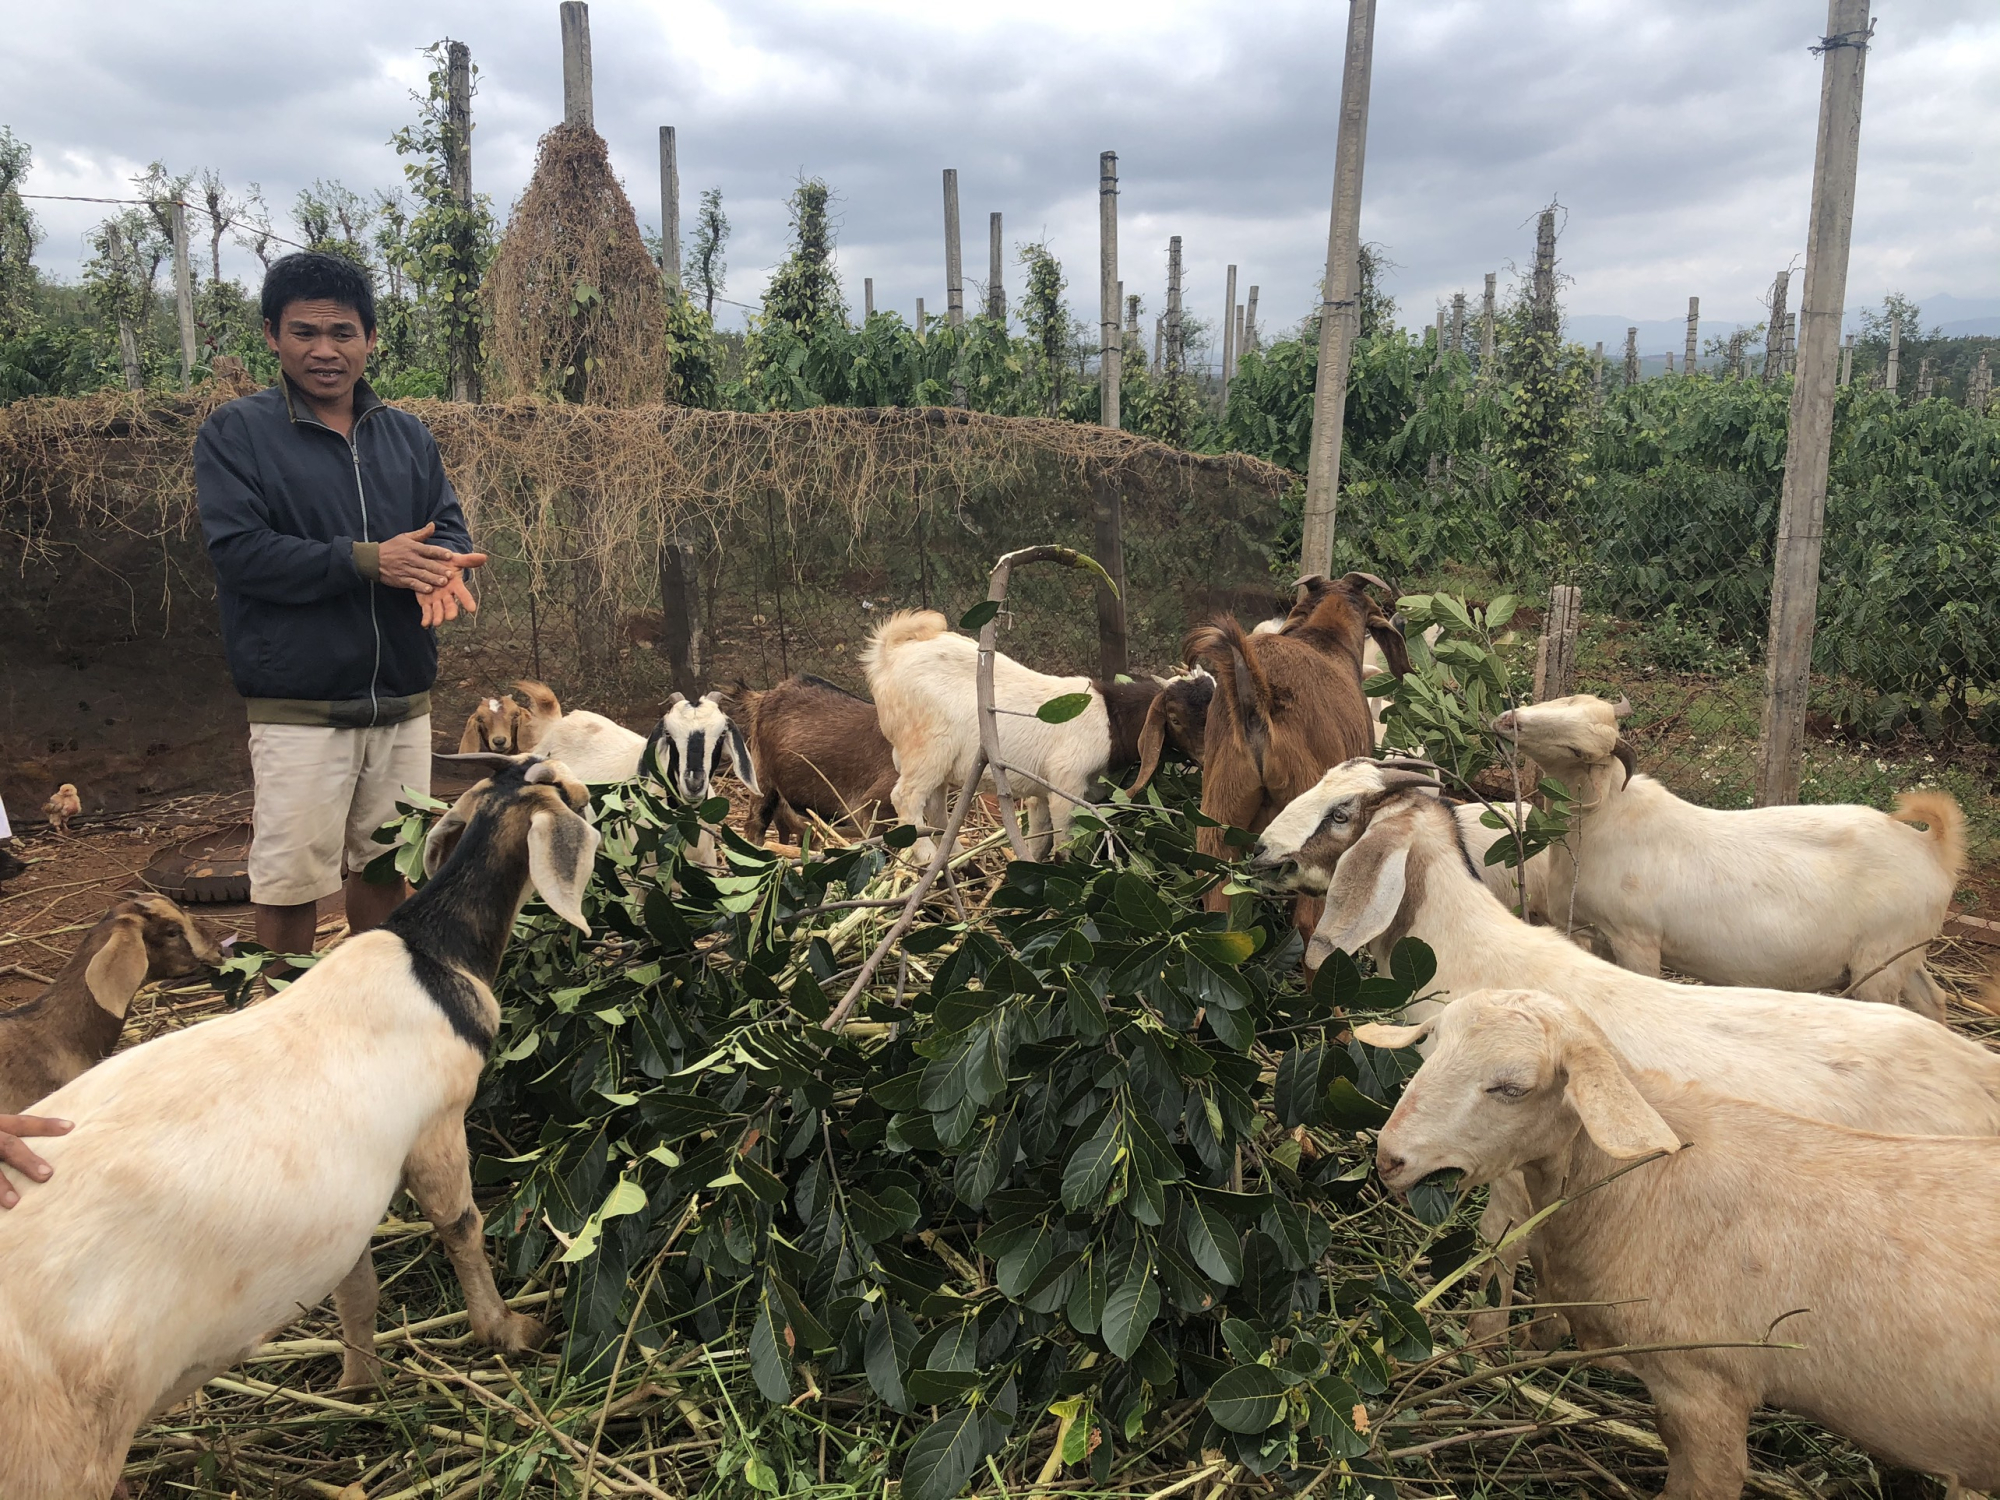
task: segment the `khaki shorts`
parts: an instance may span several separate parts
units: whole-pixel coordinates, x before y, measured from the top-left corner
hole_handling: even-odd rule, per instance
[[[375,830],[394,816],[396,800],[405,786],[427,794],[430,784],[430,719],[427,714],[392,725],[357,729],[254,723],[248,729],[255,792],[253,840],[247,861],[253,903],[286,907],[318,900],[341,890],[344,869],[357,872],[385,850],[371,839]]]

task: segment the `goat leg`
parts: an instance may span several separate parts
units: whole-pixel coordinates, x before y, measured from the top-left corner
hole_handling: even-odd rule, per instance
[[[498,1292],[484,1242],[483,1217],[474,1203],[462,1114],[453,1114],[436,1123],[424,1133],[405,1165],[405,1185],[441,1240],[464,1292],[472,1331],[481,1342],[507,1353],[536,1348],[547,1335],[540,1321],[508,1309]]]
[[[371,1387],[382,1383],[383,1365],[373,1352],[379,1296],[379,1287],[370,1249],[364,1248],[360,1258],[334,1290],[333,1300],[343,1346],[341,1388]]]

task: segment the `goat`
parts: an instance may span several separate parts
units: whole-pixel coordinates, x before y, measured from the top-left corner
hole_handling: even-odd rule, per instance
[[[532,751],[562,762],[586,783],[606,783],[629,780],[636,776],[647,739],[602,715],[581,709],[564,713],[554,691],[539,681],[521,678],[513,686],[529,700],[525,706],[512,697],[485,699],[469,716],[459,743],[460,754],[516,754]]]
[[[678,801],[696,807],[711,797],[713,779],[727,769],[755,795],[760,791],[752,760],[741,731],[721,705],[722,693],[716,690],[691,704],[681,693],[672,694],[667,710],[642,743],[641,764],[649,766]]]
[[[430,881],[376,930],[350,937],[272,999],[119,1053],[56,1092],[41,1106],[75,1125],[40,1148],[55,1172],[0,1220],[0,1494],[11,1500],[76,1500],[110,1494],[135,1428],[152,1412],[174,1403],[331,1291],[339,1314],[348,1382],[371,1380],[376,1285],[368,1252],[371,1235],[401,1182],[436,1230],[465,1289],[473,1335],[493,1347],[519,1351],[542,1341],[542,1325],[505,1307],[495,1286],[471,1189],[464,1119],[501,1016],[491,988],[517,912],[531,888],[563,919],[588,932],[581,904],[600,836],[581,815],[588,792],[560,763],[523,757],[502,761],[435,823],[423,848]]]
[[[1183,681],[1126,683],[1044,675],[996,652],[993,676],[999,750],[1006,769],[1028,783],[1018,789],[1028,808],[1031,842],[1042,849],[1067,834],[1075,808],[1102,774],[1139,763],[1141,739],[1157,699]],[[899,819],[922,827],[942,827],[946,789],[964,783],[981,748],[976,692],[977,646],[973,639],[950,632],[943,614],[923,610],[897,612],[874,631],[860,658],[875,698],[881,730],[893,749],[899,774],[890,797]],[[1043,723],[1035,713],[1049,699],[1086,692],[1092,702],[1080,716],[1060,724]],[[1163,711],[1158,731],[1163,741],[1198,760],[1197,747]],[[931,858],[931,840],[919,839],[916,858]]]
[[[1861,806],[1780,806],[1725,811],[1690,805],[1649,776],[1634,773],[1634,754],[1619,734],[1618,718],[1631,707],[1582,694],[1509,710],[1492,723],[1575,798],[1568,837],[1550,850],[1552,903],[1598,931],[1621,967],[1656,976],[1663,965],[1712,983],[1798,990],[1851,987],[1858,999],[1901,1004],[1942,1021],[1945,997],[1925,965],[1925,947],[1940,929],[1964,866],[1963,816],[1955,799],[1940,790],[1905,793],[1891,815]]]
[[[1196,847],[1205,855],[1228,859],[1227,828],[1260,831],[1287,805],[1311,788],[1330,766],[1368,753],[1374,743],[1372,720],[1360,685],[1364,642],[1373,637],[1396,675],[1409,670],[1402,633],[1366,592],[1370,583],[1387,588],[1371,575],[1351,573],[1336,582],[1317,576],[1300,581],[1297,602],[1280,630],[1250,637],[1228,616],[1188,634],[1183,658],[1211,669],[1216,680],[1214,703],[1205,720],[1202,813],[1217,825],[1199,830]],[[1225,900],[1218,890],[1207,899],[1217,910]]]
[[[1568,1200],[1531,1234],[1540,1296],[1564,1303],[1580,1348],[1655,1348],[1622,1356],[1652,1393],[1669,1462],[1665,1494],[1692,1500],[1735,1500],[1746,1482],[1746,1423],[1757,1406],[1772,1403],[1815,1419],[1889,1461],[1987,1491],[2000,1481],[2000,1301],[1993,1296],[1987,1254],[2000,1235],[2000,1142],[1990,1138],[1928,1138],[1866,1133],[1647,1073],[1634,1074],[1588,1010],[1547,994],[1488,990],[1467,994],[1422,1028],[1356,1028],[1361,1040],[1398,1046],[1432,1030],[1432,1050],[1379,1135],[1377,1161],[1384,1185],[1400,1193],[1438,1171],[1459,1171],[1466,1186],[1521,1173],[1533,1211]]]
[[[892,749],[882,733],[874,705],[817,676],[796,675],[765,691],[752,690],[741,680],[719,695],[719,704],[732,723],[742,727],[759,800],[745,820],[745,838],[760,845],[774,820],[782,840],[798,844],[809,828],[801,813],[814,814],[831,826],[847,826],[864,836],[893,820],[892,792],[898,775]]]
[[[1447,1000],[1424,999],[1407,1012],[1413,1021],[1435,1013],[1449,998],[1496,985],[1547,990],[1585,1008],[1635,1066],[1702,1083],[1788,1111],[1858,1128],[1908,1133],[2000,1134],[2000,1055],[1906,1011],[1857,1001],[1771,990],[1681,984],[1620,969],[1577,947],[1552,929],[1517,920],[1478,878],[1453,811],[1421,776],[1364,761],[1338,767],[1268,826],[1250,868],[1281,872],[1289,888],[1326,891],[1326,912],[1312,940],[1313,961],[1367,944],[1384,961],[1396,941],[1411,935],[1430,945],[1438,960],[1434,986]]]
[[[468,717],[458,747],[459,753],[520,753],[531,748],[540,723],[533,708],[525,706],[510,694],[507,698],[492,697],[482,700]],[[541,684],[523,680],[516,683],[517,690],[540,689],[551,706],[557,704],[553,693]],[[560,716],[559,705],[548,717],[549,723]]]
[[[17,1114],[101,1061],[117,1046],[132,999],[145,982],[188,975],[221,962],[222,952],[209,932],[172,902],[155,894],[118,900],[87,933],[52,982],[38,997],[0,1015],[0,1114]]]

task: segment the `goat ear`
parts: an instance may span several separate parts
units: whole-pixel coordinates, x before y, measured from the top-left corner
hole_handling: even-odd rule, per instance
[[[600,840],[599,831],[571,809],[544,804],[532,814],[528,838],[530,879],[536,891],[555,913],[588,935],[591,929],[583,914],[580,900],[589,881]]]
[[[1680,1139],[1633,1085],[1603,1038],[1571,1027],[1562,1038],[1562,1055],[1567,1077],[1564,1097],[1597,1147],[1616,1159],[1630,1159],[1680,1149]]]
[[[114,918],[107,941],[91,959],[85,971],[85,983],[96,1005],[116,1017],[123,1018],[137,989],[146,979],[148,961],[143,918],[131,913]]]
[[[1393,924],[1405,898],[1409,827],[1405,819],[1379,821],[1340,858],[1329,886],[1323,915],[1309,945],[1307,963],[1316,968],[1336,949],[1354,953]]]
[[[733,720],[726,720],[726,731],[719,749],[726,756],[733,774],[753,795],[762,795],[756,778],[753,762],[743,735]]]
[[[1158,769],[1163,750],[1166,728],[1167,690],[1163,690],[1152,699],[1138,737],[1138,748],[1140,760],[1138,773],[1129,790],[1129,795],[1136,798],[1144,789]]]
[[[465,810],[472,800],[472,793],[468,792],[433,825],[426,837],[423,850],[423,867],[427,879],[434,875],[455,848],[469,821],[469,815]]]
[[[1400,678],[1408,673],[1410,666],[1406,640],[1403,630],[1392,619],[1374,618],[1367,627],[1368,632],[1381,650],[1391,673]]]
[[[486,748],[479,714],[475,712],[468,720],[458,745],[458,753],[462,754],[476,752]]]
[[[1431,1036],[1435,1026],[1435,1017],[1414,1025],[1400,1026],[1374,1022],[1358,1024],[1352,1029],[1355,1038],[1370,1046],[1387,1049],[1401,1049],[1420,1042]]]

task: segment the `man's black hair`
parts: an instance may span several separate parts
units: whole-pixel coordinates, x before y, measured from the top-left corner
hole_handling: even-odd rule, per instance
[[[340,256],[312,251],[303,251],[284,256],[269,267],[263,283],[260,302],[262,317],[276,332],[280,327],[285,309],[294,302],[324,300],[352,308],[358,316],[365,334],[372,334],[377,326],[372,281],[364,268]]]

